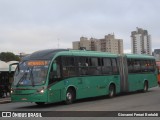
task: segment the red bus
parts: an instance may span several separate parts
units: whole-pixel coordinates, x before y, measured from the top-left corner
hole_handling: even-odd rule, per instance
[[[159,73],[158,71],[159,74],[158,75],[158,83],[160,87],[160,61],[157,61],[156,64],[158,68]]]

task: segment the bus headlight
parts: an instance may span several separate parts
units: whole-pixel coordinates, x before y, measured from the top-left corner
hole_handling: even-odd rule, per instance
[[[43,94],[44,93],[44,89],[38,89],[37,92]]]
[[[44,93],[44,89],[43,89],[39,91],[41,92],[39,93]]]
[[[12,87],[10,93],[12,94],[14,91]]]
[[[13,91],[13,90],[10,91],[12,95]]]

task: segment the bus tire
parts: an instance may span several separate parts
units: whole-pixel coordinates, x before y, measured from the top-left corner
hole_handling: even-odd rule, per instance
[[[148,82],[146,81],[145,80],[144,85],[143,92],[147,92],[148,90]]]
[[[109,87],[109,95],[108,93],[109,98],[111,98],[115,96],[115,91],[116,93],[115,89],[115,85],[111,84]]]
[[[72,104],[75,99],[75,91],[73,89],[69,88],[66,93],[66,97],[65,104],[68,104],[66,105],[71,104]]]
[[[46,102],[34,102],[39,106],[43,106],[45,103]]]

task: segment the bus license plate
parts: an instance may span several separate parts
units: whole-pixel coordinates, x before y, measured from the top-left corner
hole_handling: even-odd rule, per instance
[[[27,98],[23,98],[20,100],[27,100]]]

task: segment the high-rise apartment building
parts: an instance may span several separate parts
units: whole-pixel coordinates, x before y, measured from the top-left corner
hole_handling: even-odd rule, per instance
[[[81,37],[80,40],[81,41],[75,41],[71,44],[73,44],[73,49],[77,49],[84,48],[87,50],[97,51],[108,52],[120,54],[124,53],[123,52],[123,40],[121,39],[115,39],[115,38],[113,34],[109,34],[107,35],[106,35],[104,39],[100,39],[92,38],[89,39],[85,37]]]
[[[73,48],[74,49],[78,50],[79,49],[83,48],[87,50],[91,50],[91,42],[88,38],[84,37],[82,37],[81,36],[80,41],[76,41],[72,42]]]
[[[96,51],[101,51],[100,48],[101,50],[100,46],[100,43],[98,39],[94,38],[90,38],[91,44],[91,49],[89,50]]]
[[[137,26],[137,31],[132,31],[131,34],[131,52],[134,54],[147,54],[151,55],[151,36],[149,35],[147,30],[143,30],[142,28],[138,28]]]
[[[101,49],[101,51],[106,52],[116,53],[121,54],[123,53],[123,40],[121,39],[115,39],[115,38],[114,34],[109,34],[107,35],[106,35],[104,39],[100,39]]]

